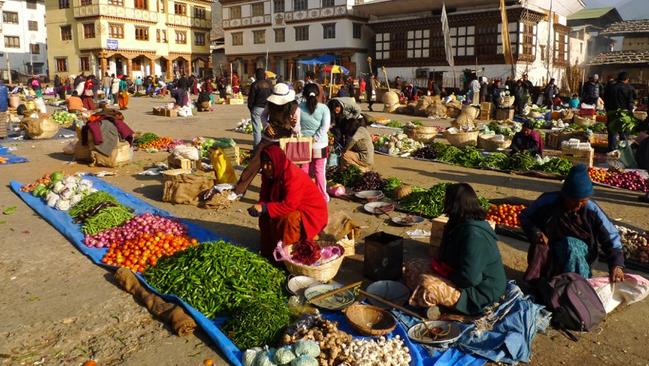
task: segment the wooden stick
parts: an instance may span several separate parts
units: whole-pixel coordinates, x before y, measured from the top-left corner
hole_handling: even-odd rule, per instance
[[[424,322],[428,320],[424,317],[418,314],[399,305],[393,303],[381,297],[367,292],[363,290],[359,290],[359,294],[360,293],[365,296],[375,300],[383,303],[391,307],[401,311],[424,321]]]
[[[316,296],[308,300],[307,302],[312,304],[316,302],[327,298],[350,289],[361,286],[363,281],[359,281],[336,289]]]

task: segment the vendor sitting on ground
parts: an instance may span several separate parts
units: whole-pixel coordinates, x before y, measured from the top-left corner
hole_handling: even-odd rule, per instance
[[[588,174],[588,168],[582,163],[571,168],[560,192],[544,193],[530,206],[520,214],[521,225],[531,243],[528,252],[528,269],[526,273],[526,280],[531,281],[541,278],[549,278],[565,272],[575,272],[586,278],[591,277],[591,266],[598,257],[598,246],[601,248],[608,261],[611,282],[623,281],[624,258],[619,232],[603,211],[591,198],[593,194],[593,185]],[[538,254],[541,248],[535,248],[540,245],[549,245],[549,253],[545,258]]]
[[[533,155],[537,155],[542,156],[543,154],[544,145],[543,140],[539,132],[535,131],[533,124],[530,120],[526,120],[522,126],[522,130],[514,135],[511,146],[511,153],[528,152]]]
[[[366,127],[365,118],[360,118],[348,122],[346,137],[346,146],[342,152],[342,162],[341,167],[343,168],[350,165],[354,165],[364,172],[370,171],[374,163],[374,148],[371,135]]]
[[[340,97],[332,99],[327,103],[330,110],[331,121],[330,126],[330,131],[334,138],[334,150],[342,150],[346,145],[346,141],[345,137],[347,129],[347,124],[351,121],[361,118],[361,111],[360,107],[356,102],[354,98],[348,97]]]
[[[456,183],[448,186],[445,193],[444,212],[449,218],[444,230],[440,248],[437,257],[432,260],[417,260],[407,264],[405,273],[406,283],[413,291],[409,301],[410,305],[424,307],[444,306],[469,315],[481,314],[487,306],[491,305],[503,295],[507,281],[500,253],[497,244],[497,237],[491,226],[485,221],[486,213],[479,203],[477,195],[471,186],[465,183]]]
[[[172,92],[171,94],[174,99],[174,107],[177,108],[181,108],[189,104],[190,100],[187,90],[181,87],[176,87]]]
[[[82,99],[78,95],[77,91],[73,91],[71,96],[66,100],[66,104],[68,112],[81,112],[86,110],[83,105]]]
[[[261,234],[260,249],[262,255],[272,261],[273,257],[273,252],[278,242],[282,241],[284,245],[289,245],[306,240],[314,240],[324,228],[328,221],[327,203],[318,188],[308,175],[290,161],[278,145],[270,145],[261,152],[261,160],[262,182],[259,202],[247,210],[252,217],[259,217],[259,225]]]

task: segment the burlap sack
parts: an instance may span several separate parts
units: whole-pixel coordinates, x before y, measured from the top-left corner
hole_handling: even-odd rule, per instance
[[[60,127],[55,121],[50,121],[49,116],[45,115],[41,115],[37,118],[32,118],[28,117],[24,118],[21,122],[21,126],[25,131],[28,138],[33,139],[48,139],[54,137],[58,132]]]
[[[199,201],[199,195],[203,192],[213,187],[215,183],[214,177],[207,173],[187,174],[174,174],[168,173],[163,175],[163,194],[162,201],[167,202],[182,204],[198,205]]]
[[[108,156],[94,150],[94,145],[89,140],[89,143],[91,166],[100,166],[112,168],[124,165],[132,160],[133,156],[133,151],[129,143],[125,141],[120,141],[116,147],[112,150],[111,155]],[[75,148],[75,157],[76,159],[77,152]],[[83,153],[80,148],[79,154]]]
[[[338,211],[333,215],[329,218],[329,222],[323,231],[323,235],[334,241],[338,241],[351,234],[354,237],[360,237],[361,233],[360,226],[353,222],[353,220],[346,213],[342,211]]]
[[[459,128],[472,129],[475,127],[474,122],[480,112],[479,108],[469,105],[463,107],[462,111],[458,117],[452,122],[453,127]]]

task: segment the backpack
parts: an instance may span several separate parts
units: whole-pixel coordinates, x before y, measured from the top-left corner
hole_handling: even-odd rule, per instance
[[[597,325],[605,318],[606,314],[604,307],[596,292],[591,286],[588,281],[578,274],[574,273],[564,273],[554,277],[544,285],[542,286],[541,293],[542,299],[552,312],[552,325],[560,329],[583,331],[589,331]]]

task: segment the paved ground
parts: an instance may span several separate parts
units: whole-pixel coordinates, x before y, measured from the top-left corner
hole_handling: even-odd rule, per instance
[[[203,334],[183,338],[175,336],[111,281],[110,273],[87,260],[62,236],[20,201],[7,187],[8,181],[30,182],[47,172],[62,170],[69,172],[91,170],[86,166],[72,163],[61,151],[67,140],[17,142],[18,154],[30,158],[30,163],[0,167],[0,208],[18,206],[16,214],[0,217],[0,294],[0,365],[77,365],[94,356],[101,365],[200,365],[205,358],[214,358],[218,365],[225,364]],[[649,365],[649,350],[646,346],[649,303],[645,301],[611,314],[603,324],[591,333],[581,335],[575,344],[553,330],[535,339],[532,365]],[[118,176],[106,179],[111,183],[181,217],[201,224],[253,249],[257,247],[258,233],[255,221],[244,212],[257,196],[259,184],[256,180],[249,195],[226,212],[211,212],[188,206],[174,206],[160,201],[162,189],[160,179],[135,175],[147,165],[167,159],[164,153],[151,154],[137,152],[133,163],[117,170]],[[429,186],[440,181],[469,182],[482,195],[491,199],[509,197],[533,199],[541,192],[558,189],[558,182],[466,169],[439,164],[377,156],[377,170],[384,176],[396,176],[411,184]],[[128,123],[135,129],[186,139],[198,136],[233,137],[241,144],[249,145],[252,137],[230,131],[247,113],[244,106],[217,106],[213,112],[186,119],[172,119],[150,115],[151,107],[161,104],[161,100],[134,98],[126,114]],[[597,187],[595,198],[610,216],[637,227],[649,228],[648,207],[636,201],[636,194]],[[360,212],[358,204],[333,199],[329,211],[346,210],[366,229],[364,234],[381,230],[405,236],[405,231],[386,225],[382,218],[375,218]],[[525,268],[525,244],[503,237],[499,244],[509,277],[520,278]],[[339,278],[348,282],[358,277],[363,256],[358,255],[345,263]],[[427,249],[425,242],[406,240],[406,257],[424,256]],[[402,116],[390,116],[402,120],[412,119]]]

